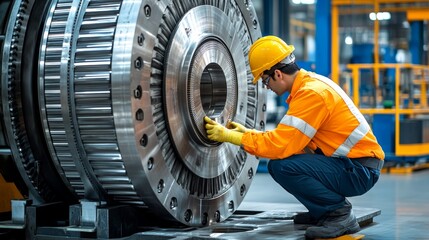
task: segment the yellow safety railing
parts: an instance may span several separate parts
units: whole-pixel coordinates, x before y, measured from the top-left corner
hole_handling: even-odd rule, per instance
[[[352,89],[343,86],[353,101],[363,114],[373,115],[376,114],[391,114],[395,116],[395,154],[398,156],[413,156],[429,154],[429,143],[409,144],[400,144],[400,127],[401,115],[407,115],[411,118],[420,115],[429,114],[427,88],[429,81],[429,66],[410,64],[348,64],[347,68],[351,70],[352,83]],[[379,85],[380,70],[394,69],[395,73],[394,86],[394,102],[390,109],[379,104],[371,108],[361,106],[361,98],[359,89],[361,85],[361,70],[373,70],[374,78],[375,99],[376,103],[383,101],[383,97],[380,92],[380,83]],[[415,93],[411,91],[406,93],[401,91],[405,84],[412,84],[417,89],[419,93]],[[406,82],[401,76],[405,69],[410,75],[407,79],[412,82]],[[408,104],[404,104],[406,99],[410,100]],[[413,103],[418,98],[418,104]]]

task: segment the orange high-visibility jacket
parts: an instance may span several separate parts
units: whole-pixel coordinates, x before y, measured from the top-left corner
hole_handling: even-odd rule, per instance
[[[314,73],[301,69],[295,79],[288,99],[289,109],[276,128],[265,132],[245,132],[242,138],[242,145],[247,152],[254,155],[271,159],[283,159],[295,154],[302,153],[306,146],[314,150],[318,148],[327,156],[337,157],[344,156],[351,158],[368,157],[374,157],[384,161],[384,153],[365,118],[344,91],[330,79]]]

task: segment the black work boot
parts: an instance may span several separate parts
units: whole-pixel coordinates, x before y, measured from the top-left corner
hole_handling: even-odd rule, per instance
[[[300,212],[295,215],[293,219],[293,220],[295,224],[301,224],[316,225],[318,223],[318,219],[314,218],[309,212]]]
[[[334,238],[346,234],[351,234],[360,231],[360,227],[352,211],[352,207],[350,203],[346,200],[346,204],[342,207],[332,212],[326,214],[322,217],[317,226],[307,228],[306,231],[305,236],[312,239],[317,238]]]

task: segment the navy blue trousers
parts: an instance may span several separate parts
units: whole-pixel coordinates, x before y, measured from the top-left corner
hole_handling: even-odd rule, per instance
[[[305,206],[309,211],[312,216],[318,219],[325,214],[344,206],[346,197],[359,196],[371,189],[378,180],[381,171],[363,166],[358,162],[345,157],[339,158],[332,157],[316,154],[299,154],[280,160],[271,160],[268,164],[268,170],[273,179]]]

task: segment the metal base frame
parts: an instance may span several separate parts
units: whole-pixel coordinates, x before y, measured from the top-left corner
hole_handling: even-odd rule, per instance
[[[32,200],[12,200],[12,219],[7,221],[0,222],[0,233],[1,239],[22,239],[23,234],[28,239],[71,239],[92,238],[103,239],[127,237],[152,226],[177,226],[177,223],[165,222],[159,222],[156,218],[153,213],[149,212],[147,207],[128,205],[107,206],[102,202],[81,201],[80,204],[72,205],[68,206],[62,202],[37,205],[31,205]]]
[[[306,211],[302,205],[292,204],[245,203],[226,221],[200,228],[181,225],[169,222],[157,222],[155,216],[144,207],[128,205],[108,206],[99,202],[83,201],[79,204],[67,206],[62,203],[57,203],[38,205],[31,205],[31,201],[27,200],[12,201],[12,220],[0,222],[0,235],[2,239],[78,239],[87,238],[107,239],[112,238],[135,239],[237,239],[247,239],[252,236],[256,239],[274,239],[278,237],[293,239],[302,239],[308,226],[294,224],[292,220],[295,213]],[[362,228],[371,226],[374,217],[381,214],[381,210],[355,207],[354,212]],[[262,209],[257,211],[253,209]]]

